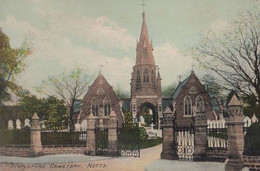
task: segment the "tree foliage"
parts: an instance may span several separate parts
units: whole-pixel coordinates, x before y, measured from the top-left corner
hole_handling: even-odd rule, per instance
[[[222,93],[223,89],[222,88],[217,82],[213,76],[209,74],[205,74],[203,77],[202,81],[204,85],[205,86],[207,91],[211,97],[223,98],[222,97]]]
[[[176,85],[175,84],[171,84],[171,85],[164,87],[163,86],[162,93],[162,97],[171,97],[171,96],[175,90],[176,89]]]
[[[74,124],[72,119],[73,115],[75,109],[79,107],[80,106],[75,105],[75,101],[78,99],[87,92],[88,88],[88,78],[87,76],[82,69],[77,68],[72,71],[72,72],[68,73],[64,73],[62,74],[57,76],[49,77],[48,80],[44,81],[42,87],[38,88],[39,91],[50,96],[54,96],[62,100],[69,111],[69,125],[70,129],[74,129]]]
[[[198,47],[194,49],[194,54],[196,58],[200,63],[204,67],[215,74],[217,83],[226,89],[229,90],[235,89],[238,93],[244,96],[252,98],[256,103],[259,107],[260,101],[260,32],[260,16],[258,11],[256,12],[247,12],[242,14],[225,27],[225,29],[217,29],[209,28],[205,33]]]
[[[10,90],[16,93],[17,93],[17,90],[21,90],[19,89],[21,88],[14,83],[15,77],[16,75],[24,70],[25,66],[24,60],[27,56],[31,54],[31,49],[28,44],[27,40],[25,40],[20,48],[14,49],[10,46],[10,44],[8,36],[2,32],[1,28],[0,30],[0,102],[3,100],[8,100],[10,96],[9,92],[11,92],[7,90]]]
[[[128,92],[124,90],[118,85],[117,86],[117,87],[114,91],[116,94],[120,99],[129,98],[130,96]]]
[[[46,128],[55,126],[57,127],[66,126],[68,114],[66,106],[65,106],[63,101],[58,99],[53,96],[49,96],[48,98],[39,98],[34,95],[33,95],[27,91],[22,92],[24,93],[20,93],[19,103],[18,104],[21,108],[22,112],[27,116],[32,117],[35,112],[37,113],[39,117],[43,120],[46,120],[45,124]]]

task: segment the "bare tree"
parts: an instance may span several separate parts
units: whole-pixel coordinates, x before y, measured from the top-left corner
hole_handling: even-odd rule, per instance
[[[68,74],[64,73],[60,75],[53,77],[49,77],[48,80],[43,82],[43,86],[39,89],[44,93],[48,95],[53,95],[60,99],[62,99],[67,107],[69,111],[69,129],[72,130],[74,129],[73,116],[74,111],[75,109],[80,107],[80,104],[75,104],[76,100],[80,98],[81,96],[85,94],[88,88],[88,78],[86,74],[85,75],[82,69],[76,69],[72,71],[72,72]]]
[[[256,105],[260,106],[260,13],[254,12],[245,12],[235,19],[228,24],[226,24],[224,29],[209,28],[204,34],[199,46],[196,48],[194,50],[196,58],[200,63],[201,65],[214,73],[217,79],[218,84],[228,90],[235,89],[239,93],[246,97],[251,98],[255,101]]]

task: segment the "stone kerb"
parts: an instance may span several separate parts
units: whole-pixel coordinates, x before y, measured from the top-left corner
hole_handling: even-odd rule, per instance
[[[243,127],[244,123],[243,120],[242,107],[239,101],[236,96],[234,94],[228,105],[228,119],[226,123],[227,124],[228,134],[228,158],[226,162],[225,169],[227,171],[238,171],[242,170],[243,166],[243,154],[244,140]]]
[[[42,151],[41,136],[41,130],[39,118],[37,114],[38,113],[34,113],[33,117],[32,118],[32,125],[30,129],[31,138],[30,147],[30,152],[29,156],[37,156],[42,155]]]
[[[117,122],[116,115],[114,111],[111,111],[110,116],[109,114],[108,129],[108,155],[111,156],[116,156],[118,152],[117,143],[118,138],[117,135]]]
[[[174,149],[175,151],[174,145],[175,143],[173,123],[173,115],[171,109],[168,107],[167,107],[164,112],[163,115],[163,122],[161,126],[162,126],[162,132],[163,142],[162,146],[161,159],[166,159],[171,160],[176,159]]]
[[[207,120],[204,109],[201,107],[197,109],[195,119],[195,136],[194,149],[194,153],[193,155],[194,161],[201,161],[206,160],[206,156],[207,138]]]
[[[87,136],[86,147],[85,154],[89,155],[93,155],[94,157],[96,150],[95,129],[95,118],[92,112],[91,113],[87,119]]]

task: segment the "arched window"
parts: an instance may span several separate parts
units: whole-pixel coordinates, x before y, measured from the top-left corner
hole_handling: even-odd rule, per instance
[[[104,115],[107,116],[110,114],[111,110],[111,100],[109,98],[105,98],[104,101]]]
[[[99,106],[98,101],[95,97],[92,99],[91,106],[92,104],[92,112],[94,116],[98,116],[98,110]]]
[[[184,115],[187,116],[192,115],[192,102],[190,97],[188,96],[187,95],[184,99]]]
[[[141,75],[139,70],[137,70],[137,83],[140,83],[141,81]]]
[[[203,100],[201,96],[198,96],[196,99],[196,105],[197,109],[200,107],[202,107],[202,110],[204,108],[204,104]]]
[[[144,71],[143,78],[143,82],[146,82],[144,83],[149,82],[149,73],[148,69],[145,69]]]
[[[155,74],[153,69],[152,71],[151,78],[153,84],[155,81]]]

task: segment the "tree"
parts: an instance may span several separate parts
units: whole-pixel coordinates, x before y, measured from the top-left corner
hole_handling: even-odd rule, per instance
[[[260,49],[259,51],[260,43],[260,17],[259,13],[255,12],[247,12],[242,14],[237,18],[232,21],[230,25],[225,27],[225,30],[209,28],[205,33],[198,47],[194,49],[196,59],[200,62],[201,65],[210,71],[214,72],[216,76],[218,84],[228,90],[235,89],[240,95],[253,98],[258,107],[260,104]]]
[[[11,48],[8,36],[3,33],[1,29],[0,30],[0,103],[4,100],[8,100],[10,96],[10,94],[8,90],[10,90],[13,92],[17,93],[17,90],[21,90],[19,89],[21,88],[14,83],[15,77],[16,75],[24,70],[25,66],[24,60],[27,56],[31,54],[31,49],[28,45],[27,40],[25,40],[20,48],[15,49]]]
[[[203,77],[202,81],[204,85],[205,86],[207,91],[211,97],[213,97],[222,98],[222,94],[221,94],[223,90],[221,86],[218,84],[213,76],[209,74],[205,74]]]
[[[69,73],[70,74],[64,73],[63,74],[56,76],[50,77],[45,81],[43,82],[43,86],[38,89],[41,92],[48,95],[52,95],[64,101],[65,106],[68,108],[69,112],[69,129],[72,130],[74,129],[74,124],[72,119],[73,115],[75,109],[79,107],[78,105],[75,105],[75,101],[85,94],[88,88],[88,78],[86,74],[84,74],[83,70],[78,68]]]
[[[174,84],[170,84],[172,85],[167,86],[162,89],[162,96],[165,97],[171,97],[171,96],[175,90],[176,89],[176,85]]]
[[[120,99],[129,98],[130,97],[129,93],[124,90],[118,85],[117,86],[117,87],[114,91],[116,94]]]
[[[34,95],[33,95],[28,91],[23,91],[23,92],[19,94],[19,100],[18,104],[22,111],[24,115],[28,117],[32,117],[35,112],[39,115],[40,118],[46,120],[45,125],[47,128],[58,127],[64,127],[66,124],[68,115],[67,114],[67,109],[63,101],[56,98],[52,96],[50,96],[47,98],[39,98]]]

